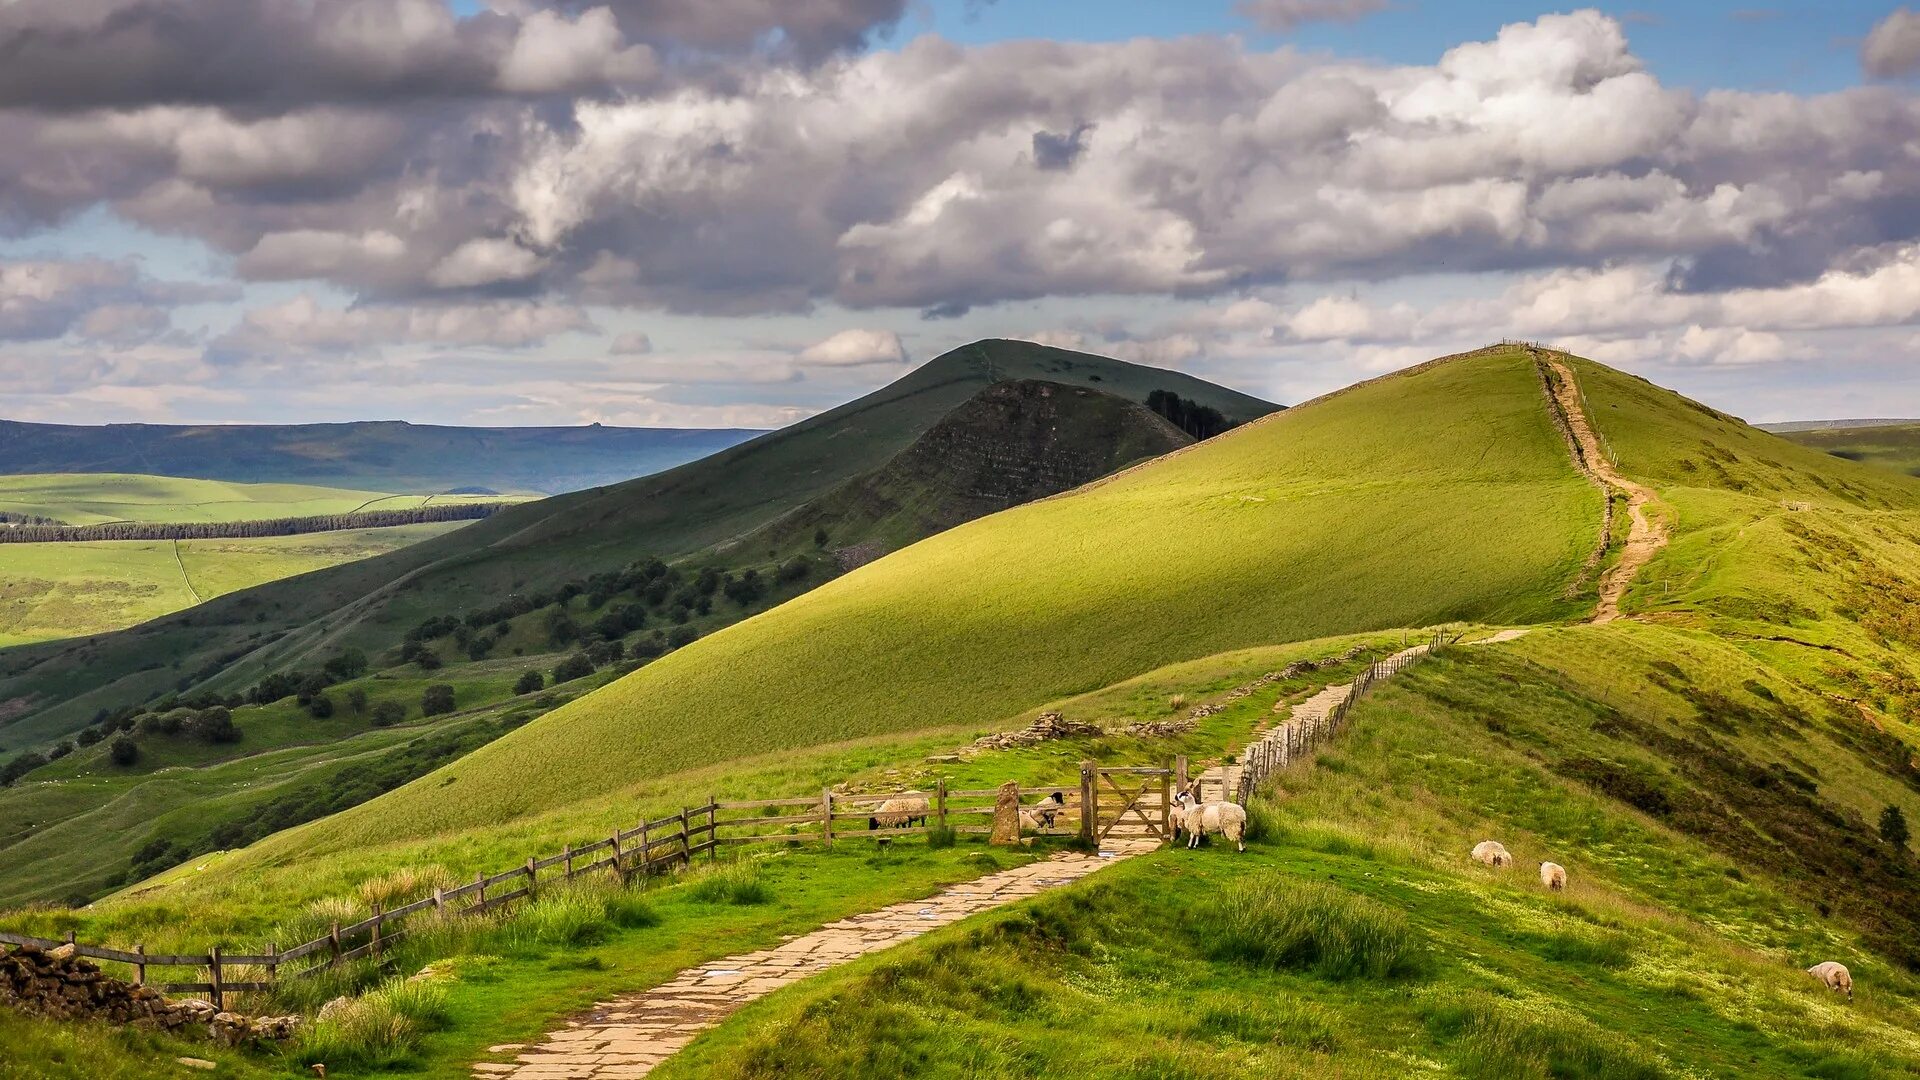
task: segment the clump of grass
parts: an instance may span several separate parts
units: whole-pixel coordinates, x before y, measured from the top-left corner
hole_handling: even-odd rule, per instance
[[[703,903],[722,903],[736,905],[752,905],[767,902],[771,897],[771,891],[762,879],[758,862],[744,860],[729,862],[697,879],[690,887],[691,898]]]
[[[1417,967],[1418,948],[1415,933],[1402,914],[1378,903],[1323,884],[1293,881],[1274,873],[1237,882],[1203,911],[1195,926],[1215,956],[1265,967],[1311,971],[1327,979],[1378,978],[1409,973]]]
[[[610,882],[578,882],[544,891],[509,920],[503,930],[511,945],[526,947],[591,945],[605,940],[614,929],[630,929],[658,924],[658,914],[640,897]]]
[[[385,910],[427,897],[435,888],[452,889],[459,885],[452,872],[436,863],[416,866],[405,866],[379,877],[362,881],[357,890],[360,900],[369,908],[377,904]]]
[[[411,1063],[422,1033],[442,1029],[450,1022],[445,987],[436,981],[393,979],[357,998],[348,998],[322,1011],[324,1015],[302,1029],[287,1054],[301,1064],[323,1063],[333,1068],[389,1068]]]
[[[957,841],[957,832],[953,827],[936,825],[929,827],[926,836],[927,847],[931,849],[944,849],[953,847]]]
[[[1428,1017],[1428,1028],[1435,1036],[1456,1042],[1461,1074],[1485,1080],[1540,1080],[1589,1077],[1593,1080],[1659,1080],[1669,1074],[1659,1063],[1626,1039],[1605,1031],[1579,1016],[1499,1002],[1487,995],[1473,994],[1438,1009]]]
[[[1178,713],[1187,707],[1188,701],[1187,695],[1183,693],[1175,693],[1169,697],[1167,702],[1169,712]]]
[[[1246,804],[1247,823],[1245,838],[1249,841],[1269,841],[1285,835],[1287,831],[1277,807],[1265,797],[1255,797]]]

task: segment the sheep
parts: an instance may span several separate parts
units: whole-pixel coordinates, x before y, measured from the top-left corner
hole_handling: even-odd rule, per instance
[[[1480,842],[1472,849],[1471,858],[1475,861],[1491,867],[1502,868],[1512,868],[1513,858],[1509,851],[1499,842],[1489,840]]]
[[[1032,807],[1022,807],[1019,813],[1022,830],[1040,831],[1052,829],[1056,822],[1058,813],[1066,804],[1063,792],[1055,790]]]
[[[1807,968],[1807,972],[1817,978],[1831,991],[1845,994],[1850,1002],[1853,998],[1853,982],[1848,968],[1839,962],[1826,961]]]
[[[916,824],[925,825],[929,811],[929,801],[922,792],[909,792],[897,797],[887,799],[878,806],[869,820],[869,831],[887,828],[910,828]]]
[[[1181,823],[1188,836],[1187,848],[1197,848],[1203,836],[1216,833],[1234,841],[1238,851],[1245,852],[1244,840],[1247,821],[1245,809],[1231,802],[1201,803],[1192,802],[1192,796],[1183,793],[1181,800],[1186,807]]]
[[[1567,883],[1567,876],[1564,867],[1556,863],[1543,861],[1540,865],[1540,876],[1543,886],[1551,890],[1564,890]]]

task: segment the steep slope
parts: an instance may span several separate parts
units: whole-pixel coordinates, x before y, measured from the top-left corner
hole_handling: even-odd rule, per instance
[[[721,591],[680,624],[672,614],[679,587],[650,598],[646,585],[616,592],[586,585],[575,595],[502,621],[508,628],[486,659],[474,659],[456,642],[431,639],[444,665],[427,671],[403,662],[328,689],[333,701],[357,693],[412,708],[429,682],[452,685],[464,710],[500,700],[521,673],[552,671],[576,645],[554,645],[549,633],[556,620],[571,620],[594,645],[607,645],[595,628],[609,611],[645,608],[645,626],[613,634],[631,655],[642,656],[641,642],[671,628],[704,635],[815,586],[827,576],[825,546],[849,561],[906,544],[974,518],[1078,486],[1139,460],[1189,445],[1191,438],[1136,402],[1084,387],[1024,379],[989,385],[876,470],[847,482],[747,538],[692,560],[680,580],[712,571],[732,578],[752,569],[771,585],[769,593],[744,604]],[[22,782],[0,789],[0,858],[10,869],[0,887],[0,905],[40,899],[89,899],[144,872],[134,853],[163,843],[174,861],[260,837],[263,820],[282,828],[356,803],[453,757],[454,753],[412,754],[422,741],[449,743],[448,724],[430,720],[421,733],[378,727],[367,710],[312,717],[290,696],[273,703],[238,705],[231,710],[243,740],[209,745],[189,737],[137,733],[129,736],[142,750],[135,764],[114,764],[105,738],[28,773]],[[334,784],[335,773],[382,757],[382,784]],[[460,721],[459,753],[506,729],[469,718]],[[592,680],[556,684],[551,693],[513,703],[521,718],[536,710],[533,700],[583,693]],[[401,742],[420,768],[400,771]],[[272,752],[288,740],[300,744],[297,753]],[[790,576],[778,571],[797,562],[807,573]]]
[[[10,744],[30,744],[79,729],[98,708],[140,701],[186,685],[234,691],[268,671],[312,662],[345,646],[373,652],[398,644],[405,631],[429,617],[492,605],[510,593],[538,591],[597,570],[611,570],[648,556],[672,557],[695,552],[746,533],[888,460],[953,409],[991,383],[1024,377],[1092,387],[1142,403],[1154,390],[1167,389],[1242,421],[1267,414],[1276,406],[1181,374],[1022,342],[995,340],[957,348],[871,395],[694,463],[627,483],[542,500],[402,552],[231,596],[183,613],[88,642],[0,651],[0,735]]]
[[[287,425],[50,425],[0,420],[0,474],[54,473],[147,473],[217,481],[306,484],[427,494],[465,488],[483,488],[504,493],[549,494],[616,482],[674,467],[749,439],[760,432],[742,429],[611,428],[605,426],[489,428],[419,425],[396,421]]]
[[[1263,642],[1463,618],[1537,620],[1575,611],[1559,597],[1598,533],[1600,497],[1573,469],[1544,408],[1536,374],[1524,354],[1498,350],[1376,382],[1248,426],[1062,497],[1018,508],[941,534],[681,650],[433,775],[364,807],[256,848],[259,859],[508,821],[675,770],[740,756],[883,732],[994,719],[1055,696],[1097,686],[1170,662]]]
[[[1136,402],[1091,389],[1037,380],[1016,380],[992,385],[940,420],[914,443],[877,470],[851,480],[724,549],[782,551],[813,546],[816,537],[825,536],[849,567],[971,520],[1083,485],[1131,464],[1190,445],[1194,439]]]

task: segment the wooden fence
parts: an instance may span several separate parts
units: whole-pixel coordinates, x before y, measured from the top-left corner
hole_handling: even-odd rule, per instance
[[[224,1009],[226,993],[271,990],[283,976],[299,977],[365,958],[377,961],[409,933],[408,918],[429,911],[443,917],[480,914],[537,897],[541,888],[603,871],[623,882],[689,864],[704,852],[711,858],[726,844],[886,842],[900,836],[946,829],[962,834],[991,834],[1000,789],[949,789],[943,779],[933,791],[846,795],[827,790],[814,797],[708,803],[611,833],[604,839],[527,859],[522,864],[454,888],[435,888],[432,894],[387,910],[376,904],[369,917],[348,925],[334,923],[324,935],[281,951],[275,944],[253,954],[225,953],[217,945],[200,954],[148,954],[141,944],[127,950],[78,943],[70,933],[65,941],[0,931],[0,943],[50,948],[72,945],[77,956],[129,965],[136,985],[150,985],[167,994],[202,994]],[[1086,835],[1087,824],[1099,818],[1086,799],[1070,800],[1071,784],[1015,791],[1022,805],[1041,810],[1052,821],[1023,831],[1030,835]],[[882,802],[905,797],[924,798],[927,808],[901,827],[876,827],[875,813]],[[148,968],[191,968],[203,973],[197,981],[148,982]],[[256,969],[240,980],[229,979],[237,968]],[[1067,802],[1052,802],[1055,791]]]
[[[1249,745],[1241,756],[1239,778],[1231,795],[1232,800],[1244,805],[1255,791],[1274,774],[1312,751],[1343,728],[1351,707],[1379,683],[1420,660],[1439,651],[1451,641],[1443,631],[1436,631],[1431,640],[1413,649],[1405,650],[1375,662],[1357,676],[1345,697],[1324,713],[1292,718],[1269,730]]]

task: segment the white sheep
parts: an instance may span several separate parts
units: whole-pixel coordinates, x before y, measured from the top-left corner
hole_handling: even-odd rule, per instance
[[[1540,865],[1540,878],[1543,886],[1551,890],[1564,890],[1567,883],[1566,869],[1557,863],[1543,861]]]
[[[1187,806],[1182,823],[1188,837],[1187,848],[1197,848],[1204,837],[1211,834],[1218,834],[1235,842],[1237,850],[1243,852],[1247,818],[1244,808],[1230,802],[1192,803],[1192,796],[1183,794],[1182,800]]]
[[[1853,997],[1853,982],[1848,968],[1839,962],[1826,961],[1807,968],[1807,972],[1817,978],[1831,991],[1845,994],[1850,1002]]]
[[[909,828],[916,824],[925,825],[929,811],[929,801],[923,793],[909,792],[897,797],[887,799],[878,806],[869,820],[869,831],[887,828]]]
[[[1471,858],[1475,861],[1491,867],[1502,868],[1512,868],[1514,860],[1510,852],[1499,842],[1489,840],[1478,843],[1472,850]]]

